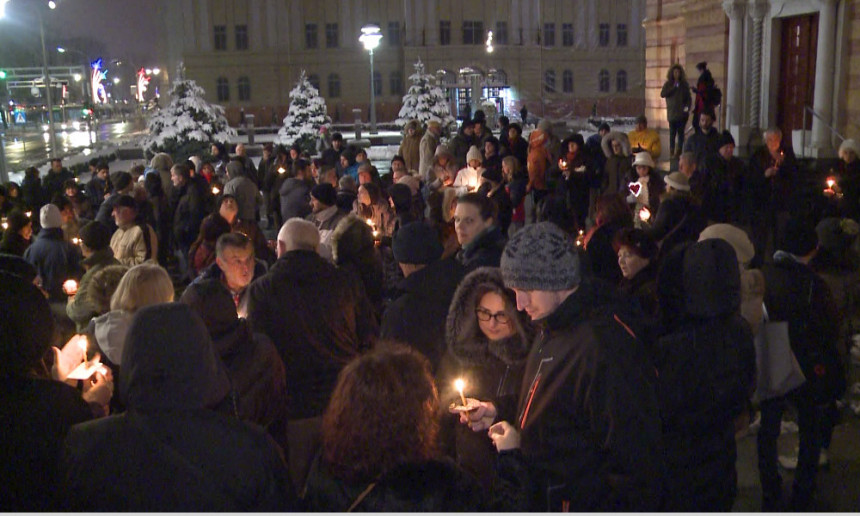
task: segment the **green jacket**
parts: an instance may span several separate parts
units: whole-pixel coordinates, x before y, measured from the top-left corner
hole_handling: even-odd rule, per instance
[[[66,312],[68,316],[76,325],[78,333],[84,331],[92,317],[98,314],[88,299],[87,292],[92,279],[98,271],[110,265],[121,265],[114,257],[113,252],[109,246],[101,251],[96,251],[91,255],[83,260],[82,264],[87,268],[87,272],[83,276],[80,281],[76,295],[68,300],[66,308]]]

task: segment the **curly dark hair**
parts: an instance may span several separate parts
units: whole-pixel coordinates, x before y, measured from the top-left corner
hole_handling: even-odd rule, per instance
[[[379,343],[374,350],[355,359],[342,369],[323,419],[321,431],[323,461],[332,474],[349,482],[370,481],[401,464],[429,460],[437,455],[438,415],[438,396],[428,360],[416,350],[393,343]]]

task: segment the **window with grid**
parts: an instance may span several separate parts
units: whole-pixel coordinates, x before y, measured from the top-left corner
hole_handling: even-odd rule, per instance
[[[390,74],[390,93],[393,95],[403,95],[403,81],[401,73],[399,71],[395,71]]]
[[[496,27],[495,31],[493,35],[494,44],[501,45],[508,45],[508,27],[507,22],[501,21],[503,22],[496,22],[495,28]]]
[[[544,88],[547,93],[554,93],[556,90],[556,78],[554,70],[550,69],[545,72],[544,83]]]
[[[617,72],[616,81],[616,88],[617,92],[627,92],[627,74],[625,70],[621,70]]]
[[[549,47],[555,46],[555,23],[544,23],[544,36],[543,40],[544,42],[544,46]]]
[[[229,83],[227,78],[223,77],[219,77],[216,81],[216,94],[218,102],[225,102],[229,101]]]
[[[479,45],[485,43],[483,31],[483,21],[463,21],[463,45]]]
[[[565,47],[570,47],[574,46],[574,31],[572,23],[563,23],[562,26],[562,45]]]
[[[373,78],[373,83],[374,93],[377,97],[382,95],[382,74],[378,71],[374,71]]]
[[[600,23],[599,26],[599,47],[609,47],[610,32],[609,23]]]
[[[325,27],[326,39],[326,48],[338,48],[339,44],[338,37],[338,23],[327,23]]]
[[[227,49],[227,30],[225,25],[215,25],[214,28],[214,49],[223,51]]]
[[[573,93],[573,74],[571,70],[564,70],[563,75],[563,93]]]
[[[250,81],[247,76],[243,76],[238,79],[237,87],[238,89],[238,101],[251,101],[251,92]]]
[[[627,24],[617,24],[617,47],[625,47],[628,45],[627,30]]]
[[[307,49],[314,49],[318,47],[318,30],[316,24],[305,24],[305,43]]]
[[[328,98],[336,98],[340,97],[340,78],[338,74],[330,74],[328,77]]]
[[[400,22],[388,22],[388,33],[387,42],[389,46],[395,47],[401,45],[401,27]]]
[[[439,29],[440,45],[450,45],[451,39],[451,21],[439,21]]]
[[[610,88],[609,72],[604,69],[599,72],[599,92],[609,92]]]
[[[235,42],[236,50],[248,50],[248,29],[247,25],[235,25]]]

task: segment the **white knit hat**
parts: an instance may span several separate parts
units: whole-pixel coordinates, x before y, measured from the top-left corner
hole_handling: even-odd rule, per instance
[[[62,226],[62,217],[59,208],[53,204],[45,204],[40,210],[40,226],[45,229],[58,228]]]
[[[483,157],[480,151],[477,147],[473,145],[468,151],[466,160],[467,164],[472,160],[476,160],[483,161]]]
[[[654,161],[652,157],[649,152],[640,152],[635,154],[635,158],[632,166],[635,167],[640,165],[648,167],[652,169],[656,168]]]
[[[860,146],[856,140],[852,139],[847,139],[842,142],[839,148],[838,154],[841,158],[843,151],[850,150],[854,152],[855,156],[860,157]]]

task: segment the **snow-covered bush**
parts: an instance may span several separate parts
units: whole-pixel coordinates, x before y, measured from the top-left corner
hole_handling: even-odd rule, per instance
[[[204,98],[205,91],[192,80],[178,80],[170,91],[171,100],[170,104],[153,115],[148,122],[148,134],[143,141],[143,145],[147,159],[159,152],[164,152],[172,156],[175,161],[184,160],[193,155],[207,155],[212,143],[226,143],[229,136],[236,135],[236,131],[228,126],[223,107],[207,103]]]
[[[415,71],[409,78],[412,83],[402,100],[403,106],[399,112],[396,124],[403,128],[410,120],[416,119],[425,127],[428,122],[432,120],[438,121],[446,131],[456,126],[456,120],[451,116],[448,101],[443,91],[436,83],[436,78],[430,74],[426,74],[423,62],[419,59],[414,65]]]
[[[296,85],[290,93],[290,104],[288,113],[283,121],[283,125],[278,133],[278,141],[286,145],[291,145],[297,141],[302,149],[312,155],[316,153],[316,141],[320,134],[320,129],[329,127],[331,120],[327,113],[325,101],[319,94],[318,90],[308,81],[305,71],[303,69]]]

